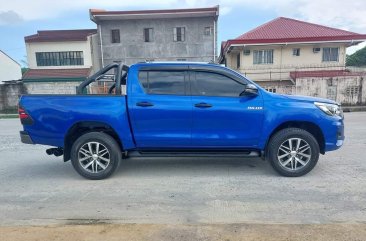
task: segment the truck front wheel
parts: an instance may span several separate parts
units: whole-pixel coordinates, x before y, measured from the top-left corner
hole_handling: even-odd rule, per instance
[[[276,133],[270,140],[268,148],[268,159],[275,170],[281,175],[291,177],[296,177],[304,175],[312,170],[315,166],[319,158],[319,145],[314,136],[305,130],[297,128],[286,128]]]
[[[90,132],[81,136],[73,143],[71,151],[71,161],[74,168],[80,175],[86,178],[94,180],[98,180],[106,178],[110,176],[118,167],[122,156],[120,148],[118,144],[112,137],[107,134],[100,132]]]

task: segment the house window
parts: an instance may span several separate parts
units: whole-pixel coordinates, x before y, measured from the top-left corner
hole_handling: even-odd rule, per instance
[[[323,52],[322,59],[323,62],[338,62],[339,58],[339,48],[334,48],[326,47],[328,48],[323,48]]]
[[[266,50],[254,50],[253,53],[253,64],[273,64],[273,49],[270,49]]]
[[[293,56],[300,56],[300,48],[294,48],[293,51]]]
[[[346,95],[349,96],[357,96],[359,95],[359,91],[360,87],[358,86],[348,86],[346,89]]]
[[[211,29],[212,31],[211,27],[205,27],[204,31],[204,35],[207,36],[211,36],[211,31],[212,33]]]
[[[276,88],[272,87],[268,87],[270,88],[265,88],[268,92],[275,93],[276,93]]]
[[[83,51],[66,51],[64,52],[36,52],[36,58],[37,66],[65,66],[80,65],[84,65]]]
[[[185,40],[185,27],[175,27],[174,30],[174,42],[184,42]]]
[[[240,67],[240,56],[241,58],[240,53],[238,53],[237,56],[237,69],[241,68]]]
[[[115,30],[111,30],[111,42],[114,43],[120,43],[120,33],[119,29],[113,29]]]
[[[145,28],[144,31],[144,41],[147,42],[153,42],[153,28]]]

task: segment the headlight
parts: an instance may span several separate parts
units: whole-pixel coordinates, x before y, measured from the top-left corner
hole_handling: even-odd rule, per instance
[[[314,102],[315,105],[321,110],[328,115],[333,116],[338,116],[343,118],[343,112],[340,106],[335,104],[331,104],[318,102]]]

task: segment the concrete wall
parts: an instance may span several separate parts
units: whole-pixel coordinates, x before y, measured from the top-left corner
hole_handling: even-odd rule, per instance
[[[21,66],[16,62],[8,56],[1,51],[0,52],[0,84],[3,82],[1,81],[17,80],[21,79],[22,76],[21,71]]]
[[[303,95],[324,98],[333,100],[344,105],[366,105],[366,74],[360,74],[360,76],[347,76],[331,77],[327,78],[323,77],[317,77],[297,78],[295,84],[290,81],[261,81],[257,83],[267,90],[281,94]]]
[[[82,82],[26,82],[28,83],[24,83],[25,88],[27,93],[32,94],[75,94],[76,92],[76,87]]]
[[[28,65],[30,69],[55,69],[78,68],[88,68],[92,67],[93,63],[92,58],[92,48],[91,39],[89,36],[87,41],[81,41],[59,42],[44,42],[26,43],[26,48]],[[84,65],[62,66],[37,66],[36,57],[36,52],[61,52],[64,51],[82,51],[84,59]]]
[[[12,83],[0,84],[0,112],[13,111],[17,109],[18,101],[20,95],[25,94],[76,94],[76,88],[81,82],[33,82],[25,83],[19,82],[17,83]]]
[[[216,55],[216,34],[213,30],[217,29],[215,25],[215,21],[213,17],[201,17],[199,18],[160,19],[125,20],[101,21],[98,26],[98,35],[101,31],[102,38],[104,65],[117,61],[121,61],[129,65],[134,63],[148,60],[161,61],[175,61],[178,59],[185,59],[188,61],[202,61],[207,62],[215,60],[214,52]],[[185,27],[185,42],[173,42],[173,35],[174,27]],[[154,38],[153,42],[144,42],[144,36],[143,32],[144,28],[153,28],[154,34]],[[111,43],[111,29],[120,29],[121,43]],[[212,27],[212,34],[209,37],[204,35],[205,27]]]
[[[322,78],[298,78],[296,81],[296,94],[302,95],[306,95],[325,98],[334,100],[342,104],[347,105],[355,105],[366,104],[366,75],[362,76],[350,76],[344,77]],[[355,95],[354,89],[359,89]]]
[[[1,112],[8,111],[13,111],[17,109],[18,101],[20,95],[26,93],[26,89],[24,87],[22,83],[14,83],[10,84],[1,84],[0,87],[0,110]]]
[[[281,80],[286,80],[290,79],[289,73],[296,70],[324,70],[324,68],[331,70],[340,69],[345,66],[346,50],[345,44],[340,44],[330,43],[328,44],[295,45],[285,45],[281,46],[277,45],[267,46],[247,46],[244,48],[250,50],[250,55],[244,55],[243,53],[244,47],[236,47],[233,51],[226,55],[226,65],[231,68],[239,71],[244,74],[249,78],[256,81]],[[253,64],[253,50],[263,50],[265,49],[273,49],[273,64]],[[339,47],[339,61],[333,62],[322,62],[322,52],[324,47]],[[293,56],[293,48],[300,48],[300,56]],[[237,55],[240,54],[240,68],[237,68]],[[320,52],[314,53],[312,49],[316,47],[321,48]]]

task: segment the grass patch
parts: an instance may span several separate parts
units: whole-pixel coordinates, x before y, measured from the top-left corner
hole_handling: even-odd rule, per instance
[[[8,119],[19,118],[18,114],[0,114],[0,119]]]
[[[12,108],[11,109],[7,109],[3,110],[0,111],[0,114],[17,114],[18,112],[19,111],[15,108],[16,109]]]

